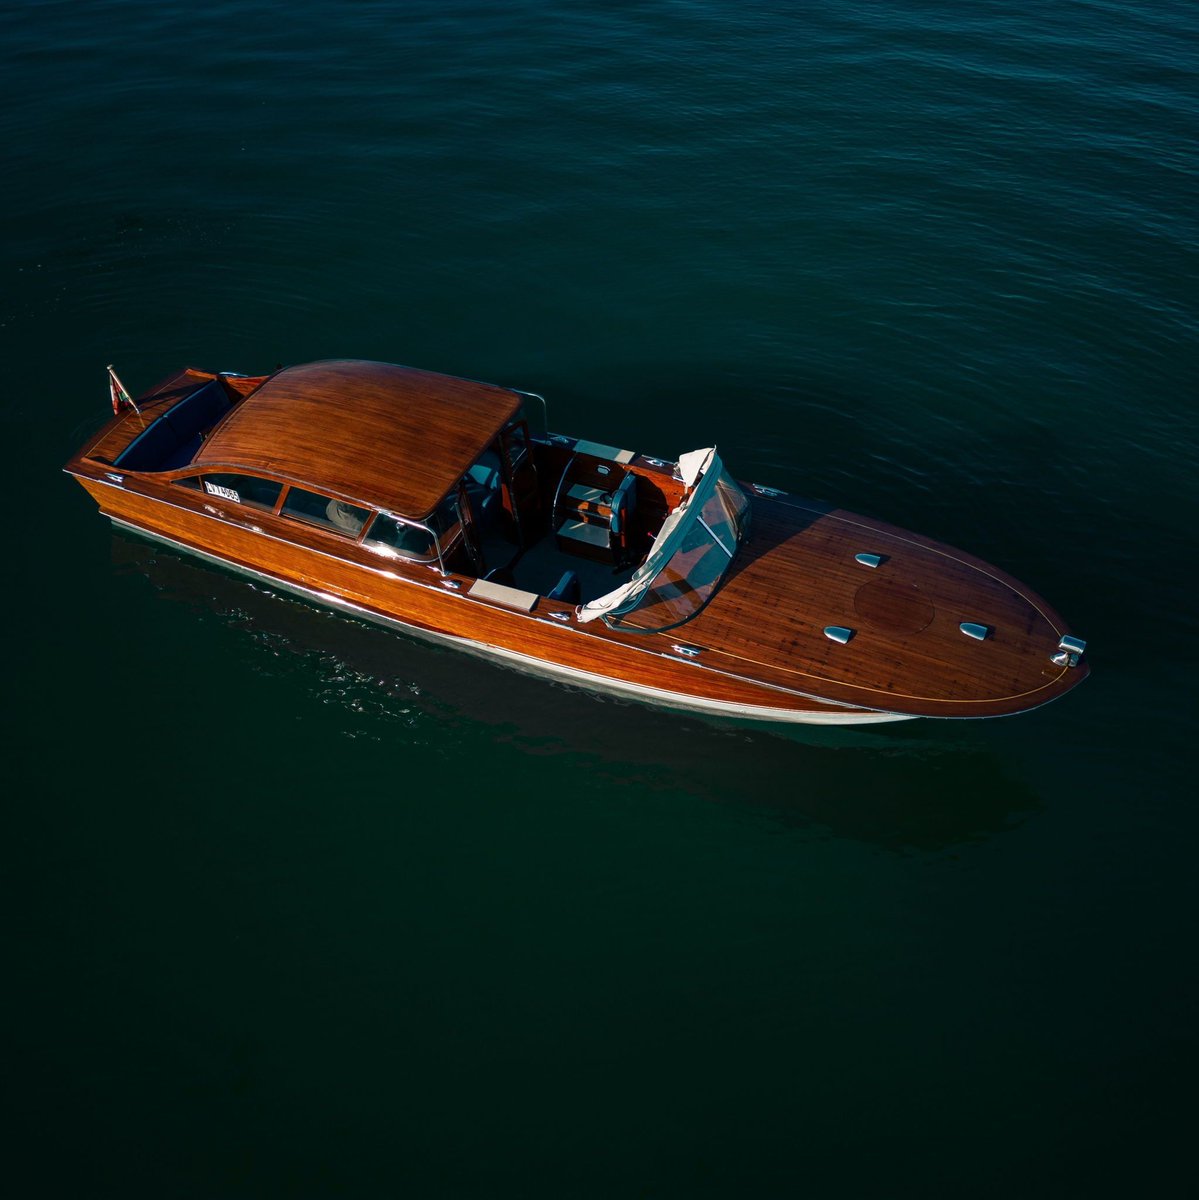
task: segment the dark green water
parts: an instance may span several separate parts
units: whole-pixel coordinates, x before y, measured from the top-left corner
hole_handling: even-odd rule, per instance
[[[113,2],[9,4],[0,13],[3,408],[10,542],[6,660],[5,1191],[23,1196],[800,1196],[1173,1194],[1193,1175],[1195,989],[1194,572],[1199,9],[1180,0],[738,4],[720,0],[594,7],[536,2],[157,5]],[[333,355],[382,358],[546,392],[554,428],[667,456],[715,440],[736,475],[846,505],[965,547],[1030,582],[1091,642],[1093,679],[1062,702],[1018,719],[784,734],[718,725],[599,700],[344,621],[112,532],[59,466],[106,413],[105,363],[138,391],[183,365],[245,372]]]

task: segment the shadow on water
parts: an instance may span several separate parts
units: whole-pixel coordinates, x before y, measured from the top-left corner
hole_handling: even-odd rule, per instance
[[[913,722],[863,729],[775,726],[703,719],[602,696],[528,675],[493,662],[386,631],[199,563],[166,548],[114,530],[111,551],[118,576],[143,578],[163,597],[248,636],[260,653],[248,656],[253,670],[284,676],[327,705],[343,736],[421,747],[467,727],[486,729],[491,738],[534,756],[561,756],[570,770],[626,788],[681,792],[817,835],[849,838],[895,850],[935,851],[1010,830],[1043,806],[1028,784],[1007,775],[994,753],[958,723]]]

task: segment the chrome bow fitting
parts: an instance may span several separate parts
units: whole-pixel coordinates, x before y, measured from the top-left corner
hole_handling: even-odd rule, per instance
[[[1071,635],[1062,635],[1057,648],[1050,656],[1052,662],[1058,666],[1077,667],[1086,649],[1086,641]]]

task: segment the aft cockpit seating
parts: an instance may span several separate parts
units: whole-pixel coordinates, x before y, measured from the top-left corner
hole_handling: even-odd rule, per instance
[[[553,522],[557,543],[563,551],[610,564],[618,569],[635,556],[631,528],[637,500],[637,475],[630,470],[614,476],[611,464],[580,459],[577,455],[567,464],[555,498]]]
[[[131,470],[171,470],[189,464],[202,445],[203,435],[218,422],[233,405],[219,379],[214,379],[191,394],[153,421],[115,460],[114,465]]]

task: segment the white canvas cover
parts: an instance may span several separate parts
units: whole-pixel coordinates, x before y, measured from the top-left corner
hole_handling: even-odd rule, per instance
[[[586,623],[614,610],[630,597],[648,587],[676,550],[693,508],[696,492],[691,492],[668,516],[659,530],[650,553],[628,582],[611,592],[579,607],[575,612],[580,623]],[[706,478],[715,479],[722,469],[713,447],[681,455],[679,461],[680,471],[688,488],[692,488],[702,472],[706,472]],[[689,482],[686,473],[689,469],[693,473]]]
[[[678,461],[679,473],[688,491],[694,486],[696,481],[707,468],[711,459],[715,453],[715,447],[689,452],[681,455]]]

